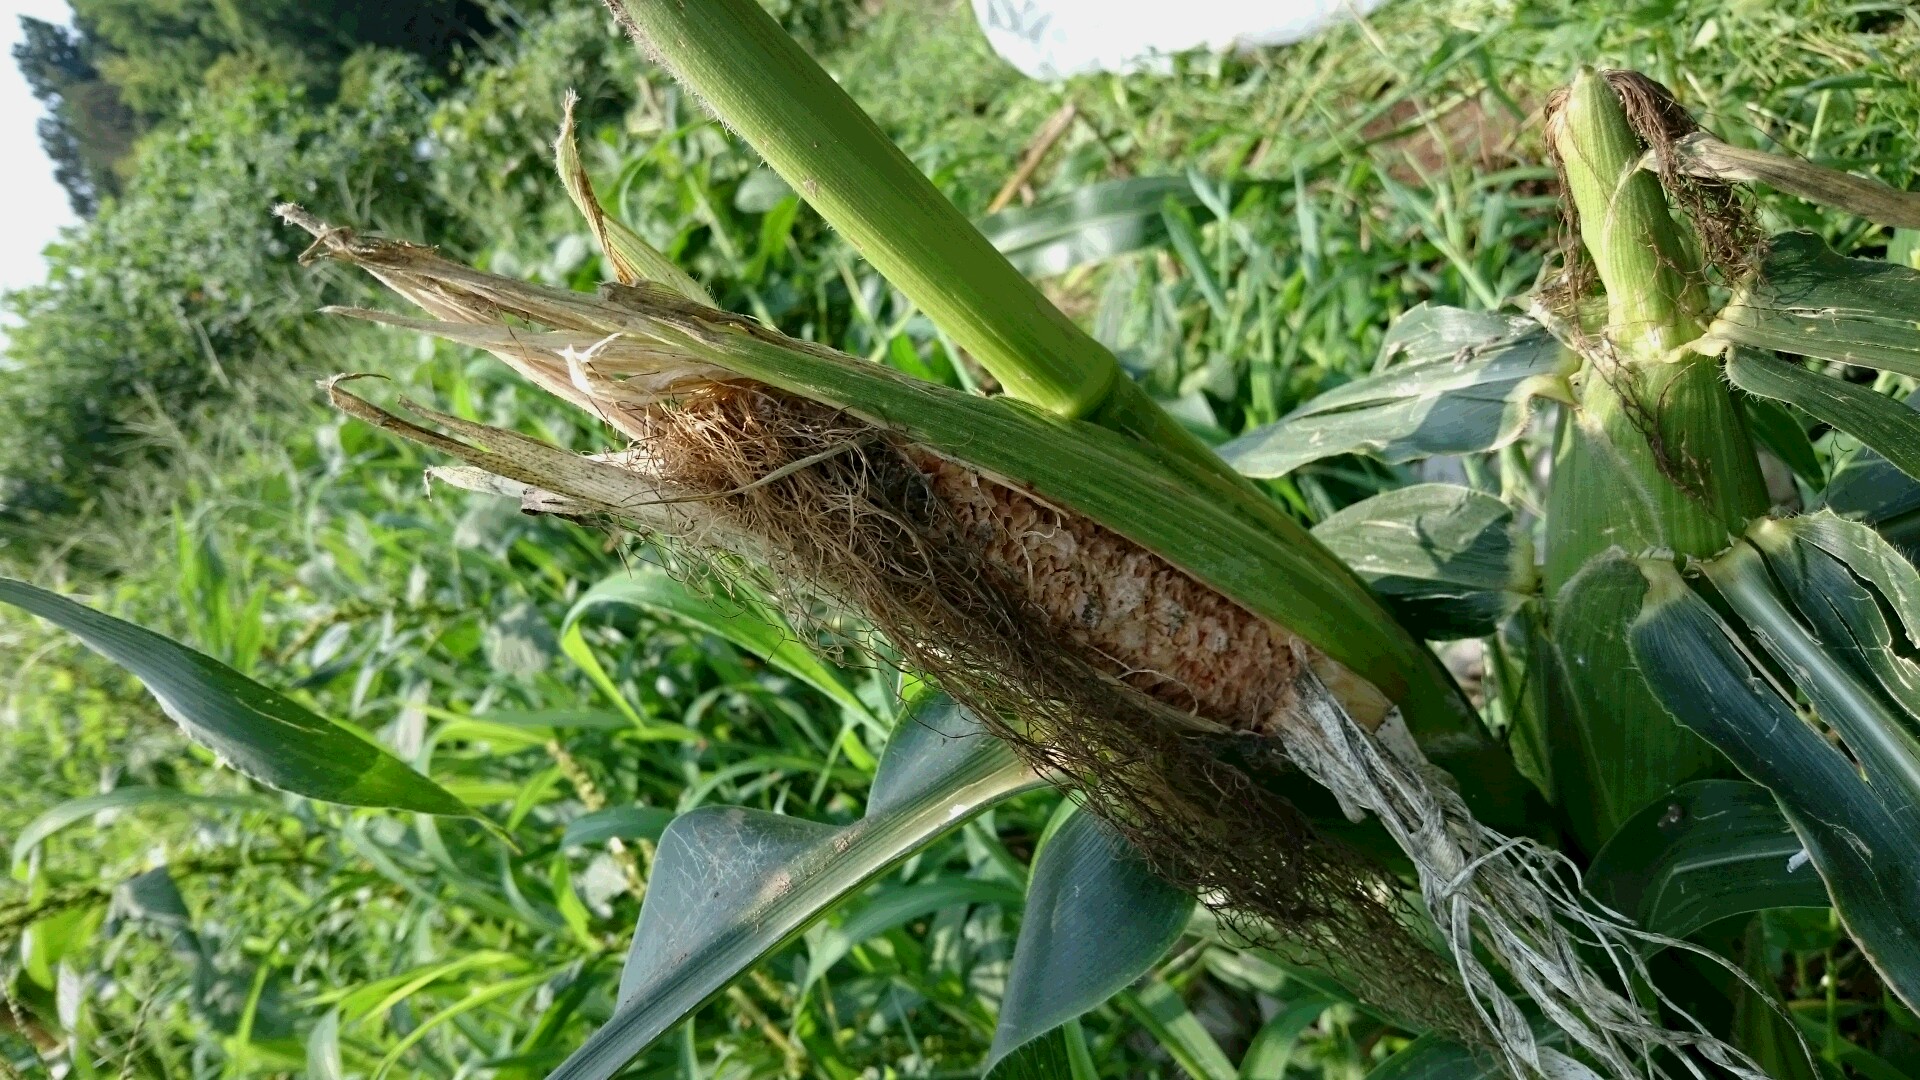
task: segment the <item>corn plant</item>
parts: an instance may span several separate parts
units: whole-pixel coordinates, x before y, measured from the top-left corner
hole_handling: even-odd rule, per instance
[[[1920,573],[1873,525],[1920,478],[1920,418],[1892,398],[1809,365],[1843,365],[1920,378],[1920,273],[1834,254],[1810,236],[1760,237],[1744,214],[1737,183],[1754,178],[1896,225],[1913,226],[1911,198],[1785,159],[1726,153],[1658,86],[1632,74],[1580,72],[1548,112],[1574,240],[1523,316],[1418,307],[1388,332],[1387,365],[1214,452],[1178,424],[972,227],[752,0],[621,0],[614,8],[639,38],[1006,391],[983,398],[919,382],[715,309],[703,289],[603,210],[564,130],[558,171],[620,279],[595,296],[528,285],[284,210],[316,238],[312,254],[358,264],[426,313],[344,312],[482,348],[631,440],[626,448],[588,457],[407,401],[389,410],[345,376],[326,385],[340,409],[458,459],[435,477],[546,513],[645,531],[681,557],[686,582],[621,585],[640,604],[682,609],[859,713],[868,708],[798,643],[848,638],[914,675],[861,819],[844,829],[737,807],[692,810],[661,833],[614,1015],[554,1076],[609,1077],[865,883],[981,809],[1046,783],[1077,797],[1037,850],[988,1074],[1095,1076],[1074,1020],[1148,971],[1177,936],[1196,929],[1258,944],[1329,992],[1428,1036],[1383,1069],[1521,1076],[1794,1075],[1806,1065],[1792,1022],[1732,956],[1732,992],[1758,1002],[1741,1025],[1717,1031],[1677,1006],[1646,957],[1671,949],[1715,956],[1686,938],[1725,917],[1829,903],[1897,1000],[1920,1001],[1920,720]],[[460,815],[460,801],[365,741],[196,653],[20,584],[0,596],[62,624],[138,674],[191,734],[264,783],[329,801]],[[1536,545],[1514,504],[1470,488],[1423,484],[1385,493],[1305,529],[1260,484],[1342,453],[1400,463],[1521,448],[1539,399],[1559,404]],[[1803,416],[1845,431],[1867,447],[1810,514],[1775,515],[1759,453],[1816,473]],[[1490,637],[1493,729],[1425,643]],[[810,972],[836,958],[832,934],[811,937]]]

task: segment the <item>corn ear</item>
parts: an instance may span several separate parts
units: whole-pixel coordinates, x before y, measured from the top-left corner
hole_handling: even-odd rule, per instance
[[[1697,285],[1698,259],[1684,244],[1670,214],[1658,179],[1638,167],[1644,153],[1617,94],[1607,79],[1589,69],[1578,73],[1549,129],[1579,223],[1581,241],[1594,263],[1608,300],[1608,328],[1618,346],[1633,355],[1656,357],[1698,336],[1697,319],[1705,297]]]

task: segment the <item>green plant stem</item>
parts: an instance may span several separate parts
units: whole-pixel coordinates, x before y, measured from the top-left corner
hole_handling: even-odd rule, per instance
[[[1630,662],[1623,639],[1557,620],[1591,619],[1610,609],[1602,594],[1565,589],[1595,557],[1617,547],[1633,554],[1659,550],[1674,559],[1709,556],[1726,549],[1751,518],[1765,513],[1769,502],[1745,420],[1722,380],[1717,361],[1681,348],[1701,334],[1706,297],[1697,259],[1678,231],[1657,178],[1638,168],[1643,149],[1611,84],[1589,70],[1579,74],[1549,128],[1579,220],[1580,238],[1606,292],[1606,325],[1582,343],[1583,367],[1574,377],[1575,405],[1562,411],[1547,509],[1544,579],[1557,661],[1546,671],[1559,707],[1548,717],[1529,717],[1528,740],[1546,748],[1567,824],[1577,841],[1591,849],[1643,806],[1680,782],[1725,764],[1707,744],[1676,728]]]
[[[1122,376],[1115,357],[1056,308],[992,246],[755,0],[612,0],[612,6],[636,37],[799,192],[887,278],[987,368],[1011,395],[1062,416],[1080,418],[1096,408]]]

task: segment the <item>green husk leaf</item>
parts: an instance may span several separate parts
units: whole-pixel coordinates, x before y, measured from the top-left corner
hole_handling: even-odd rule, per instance
[[[1797,406],[1867,445],[1908,476],[1920,480],[1920,414],[1875,390],[1810,371],[1800,364],[1736,349],[1725,366],[1732,383],[1748,393]]]
[[[1558,109],[1549,109],[1547,129],[1570,205],[1574,208],[1583,247],[1604,288],[1607,307],[1606,336],[1629,362],[1651,360],[1695,337],[1702,294],[1698,280],[1699,258],[1684,244],[1672,218],[1662,186],[1653,175],[1639,171],[1643,146],[1612,78],[1584,68],[1575,77]]]
[[[1702,346],[1709,349],[1728,343],[1920,376],[1920,271],[1882,261],[1845,258],[1833,253],[1820,238],[1802,232],[1774,237],[1770,251],[1757,274],[1720,313],[1708,330]]]
[[[1528,320],[1422,305],[1401,318],[1390,332],[1379,362],[1396,366],[1321,395],[1274,424],[1250,432],[1219,448],[1220,456],[1245,475],[1266,478],[1282,476],[1303,465],[1339,454],[1364,453],[1396,464],[1434,455],[1483,451],[1509,444],[1525,430],[1534,397],[1571,400],[1567,379],[1579,366],[1579,360],[1543,329]]]

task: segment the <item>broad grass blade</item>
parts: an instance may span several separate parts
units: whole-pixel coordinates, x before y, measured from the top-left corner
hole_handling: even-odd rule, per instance
[[[563,632],[569,631],[592,609],[609,605],[638,607],[680,621],[726,640],[815,689],[862,720],[878,723],[871,711],[828,665],[820,660],[776,608],[754,596],[743,582],[705,589],[676,578],[657,565],[642,563],[627,571],[600,581],[579,598],[565,617]]]
[[[1214,1037],[1199,1021],[1177,991],[1162,978],[1156,976],[1136,992],[1125,995],[1122,999],[1130,1012],[1188,1075],[1196,1080],[1236,1080],[1237,1072]]]
[[[1051,276],[1165,242],[1168,234],[1162,208],[1169,199],[1198,216],[1207,212],[1184,176],[1148,176],[1106,181],[1092,184],[1038,205],[1003,210],[979,220],[978,228],[1023,274],[1036,277]]]
[[[19,875],[28,856],[40,843],[61,830],[106,811],[155,806],[183,806],[281,812],[282,808],[274,801],[259,797],[199,794],[172,788],[141,786],[126,786],[104,793],[67,800],[54,806],[29,822],[14,839],[11,855],[15,875]]]

